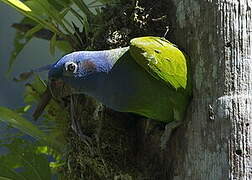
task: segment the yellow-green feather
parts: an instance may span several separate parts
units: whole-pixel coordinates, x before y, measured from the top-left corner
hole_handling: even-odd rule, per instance
[[[157,37],[153,37],[145,37],[135,38],[130,41],[130,52],[135,61],[147,71],[155,78],[171,85],[176,89],[181,88],[186,88],[187,82],[187,68],[186,59],[184,55],[175,45],[171,43],[167,40],[163,38]]]

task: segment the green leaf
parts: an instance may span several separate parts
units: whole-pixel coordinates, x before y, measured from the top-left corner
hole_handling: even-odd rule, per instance
[[[12,180],[12,179],[0,176],[0,180]]]
[[[28,17],[36,22],[40,24],[45,28],[50,30],[62,36],[63,37],[64,35],[62,31],[50,21],[49,20],[51,14],[57,14],[53,11],[48,10],[46,6],[45,7],[40,4],[41,0],[39,1],[32,0],[28,1],[25,1],[25,3],[15,0],[9,1],[11,0],[0,0],[3,2],[13,7],[25,16]],[[47,14],[47,13],[49,13],[49,18]],[[60,19],[56,19],[54,20],[58,20]],[[28,7],[29,9],[25,8]],[[54,18],[56,18],[55,16]],[[22,6],[23,5],[25,6]]]
[[[71,4],[70,0],[48,0],[48,1],[53,7],[59,11],[61,11],[70,6]]]
[[[27,37],[24,36],[24,33],[20,32],[16,32],[15,38],[14,41],[14,49],[11,53],[11,56],[9,60],[9,64],[7,73],[10,73],[12,69],[13,65],[14,64],[16,59],[19,54],[28,43],[31,39],[31,36]]]
[[[35,76],[35,79],[33,80],[31,84],[26,84],[26,88],[24,96],[24,99],[25,103],[30,104],[31,104],[40,100],[40,97],[46,89],[46,87],[47,87],[45,83],[39,76]]]
[[[43,139],[45,138],[45,134],[38,129],[38,128],[28,121],[21,116],[17,113],[9,109],[4,107],[0,107],[0,120],[4,122],[9,124],[14,127],[35,138],[38,139]]]
[[[55,34],[54,34],[50,41],[50,51],[51,55],[53,55],[54,57],[55,53],[56,41],[56,39],[57,35]]]
[[[0,169],[1,175],[3,175],[6,177],[12,178],[16,180],[17,179],[23,179],[27,180],[38,179],[38,180],[51,179],[51,174],[50,165],[49,167],[50,162],[48,161],[47,156],[43,154],[39,154],[36,152],[37,144],[35,143],[31,143],[23,139],[19,138],[14,138],[7,144],[3,144],[2,146],[8,149],[8,153],[0,156],[0,159],[2,166],[0,164]]]
[[[65,141],[63,132],[66,126],[67,126],[66,121],[67,123],[68,114],[66,110],[53,100],[51,100],[47,105],[44,111],[47,112],[42,116],[44,117],[43,124],[43,130],[46,130],[47,132],[48,137],[53,137],[58,140],[56,141],[58,142],[62,142],[59,144],[64,144]],[[25,103],[30,104],[41,102],[43,96],[41,96],[46,90],[46,84],[38,77],[40,76],[36,76],[32,83],[26,85],[25,98]]]
[[[0,121],[2,121],[6,123],[11,125],[11,126],[16,128],[25,133],[45,143],[54,147],[60,151],[60,149],[62,146],[63,145],[59,143],[61,142],[58,142],[52,137],[47,136],[47,135],[30,122],[21,116],[17,113],[16,112],[4,107],[0,107]]]
[[[111,4],[109,5],[113,4],[111,5],[118,3],[119,5],[120,1],[121,0],[95,0],[93,1],[88,4],[89,6],[96,5],[96,6],[102,4],[102,5],[106,5]]]
[[[85,1],[79,0],[72,0],[72,2],[74,2],[83,13],[89,18],[93,17],[95,15],[89,10],[88,6],[83,2]]]
[[[40,94],[41,94],[45,91],[47,86],[45,82],[43,82],[45,81],[41,79],[40,76],[36,75],[38,76],[35,76],[35,78],[32,84],[32,87]]]
[[[7,4],[8,4],[13,7],[23,11],[26,12],[30,12],[31,10],[29,7],[20,1],[18,0],[1,0],[4,2]]]
[[[83,25],[86,37],[90,36],[89,35],[90,30],[90,26],[88,22],[88,20],[86,16],[83,16]]]
[[[59,49],[65,53],[69,53],[73,51],[73,49],[69,43],[70,42],[64,41],[56,41],[56,45],[58,49]]]
[[[26,32],[25,37],[29,37],[33,35],[33,34],[37,32],[43,28],[42,25],[39,24],[33,27],[33,28]]]
[[[8,176],[8,179],[15,180],[28,180],[25,177],[20,174],[16,172],[11,168],[3,164],[5,163],[2,161],[1,161],[0,168],[1,173],[2,177],[4,175],[6,179]],[[16,159],[9,158],[8,160],[11,161],[16,162]],[[2,158],[0,158],[0,160],[2,160]],[[0,179],[1,180],[1,177]]]
[[[22,115],[23,114],[27,112],[31,107],[31,105],[26,105],[24,106],[19,108],[14,111],[17,112],[17,113]]]
[[[72,30],[73,28],[67,20],[63,17],[62,16],[61,12],[59,11],[46,0],[29,0],[31,1],[27,1],[27,2],[33,11],[33,13],[34,17],[35,17],[41,21],[40,24],[42,24],[42,20],[45,23],[47,28],[50,27],[50,30],[59,35],[64,36],[62,31],[63,29],[66,33],[71,34],[71,32],[68,28],[70,27]],[[44,19],[47,19],[47,21],[44,21]],[[55,22],[57,25],[57,26],[54,24]],[[49,23],[47,22],[51,22],[51,24]]]

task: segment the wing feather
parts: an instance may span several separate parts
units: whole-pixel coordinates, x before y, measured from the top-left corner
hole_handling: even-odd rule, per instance
[[[186,59],[184,55],[175,45],[171,43],[167,40],[163,38],[157,37],[142,37],[138,38],[131,39],[130,46],[130,52],[135,61],[141,66],[155,78],[171,85],[176,89],[181,88],[181,87],[185,89],[187,84],[187,68]]]

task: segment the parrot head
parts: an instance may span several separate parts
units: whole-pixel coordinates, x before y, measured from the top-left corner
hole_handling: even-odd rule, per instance
[[[83,91],[93,88],[98,83],[97,81],[102,79],[100,75],[105,74],[111,69],[111,64],[107,61],[105,53],[101,51],[97,52],[93,51],[78,51],[80,52],[75,52],[65,55],[54,64],[51,67],[48,73],[48,77],[50,82],[55,84],[62,85],[62,83],[65,83],[76,90],[78,93],[80,89]]]
[[[99,65],[97,61],[96,62],[94,57],[87,56],[86,57],[84,52],[73,52],[73,53],[65,55],[58,61],[54,64],[52,66],[48,74],[49,79],[61,79],[66,80],[70,78],[72,80],[76,78],[84,78],[91,74],[99,71]]]

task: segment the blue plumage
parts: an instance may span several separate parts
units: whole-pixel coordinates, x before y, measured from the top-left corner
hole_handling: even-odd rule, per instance
[[[83,68],[86,67],[81,65],[83,65],[82,63],[86,61],[92,62],[95,67],[97,68],[93,68],[94,71],[99,72],[109,72],[115,63],[118,58],[123,55],[123,53],[127,51],[128,50],[127,46],[126,48],[120,48],[112,50],[96,51],[80,51],[71,53],[63,57],[53,65],[52,69],[49,73],[49,77],[54,76],[55,76],[56,71],[58,71],[59,75],[65,72],[61,70],[64,70],[65,63],[69,62],[73,62],[77,64],[78,65],[78,69],[77,73],[74,74],[74,76],[85,77],[86,75],[92,73],[88,69],[90,68]]]

